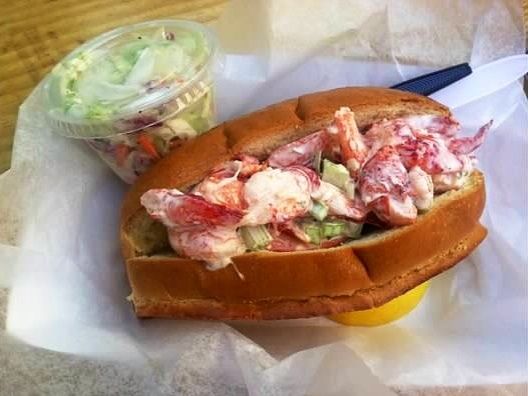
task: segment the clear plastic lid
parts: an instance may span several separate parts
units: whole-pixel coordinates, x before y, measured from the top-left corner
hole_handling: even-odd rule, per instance
[[[211,32],[202,25],[191,21],[173,20],[158,20],[119,28],[104,34],[84,44],[65,57],[50,73],[43,86],[43,99],[56,132],[66,136],[83,138],[104,137],[130,132],[149,126],[149,122],[134,122],[139,116],[142,120],[155,109],[157,117],[151,117],[154,124],[170,116],[166,110],[176,113],[203,97],[210,90],[212,69],[217,53],[217,44]]]

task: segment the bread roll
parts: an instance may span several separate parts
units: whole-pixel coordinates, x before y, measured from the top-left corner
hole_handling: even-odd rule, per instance
[[[343,88],[304,96],[282,102],[222,124],[196,139],[187,142],[154,165],[137,180],[125,197],[121,210],[120,229],[123,254],[132,291],[131,297],[137,317],[159,317],[227,320],[232,319],[285,319],[325,315],[377,307],[400,295],[453,266],[469,254],[485,238],[487,230],[478,223],[485,204],[484,176],[475,170],[461,188],[444,193],[435,198],[433,208],[419,217],[413,225],[373,233],[340,247],[296,252],[253,252],[232,258],[234,263],[245,279],[241,279],[232,265],[215,271],[207,270],[201,261],[177,257],[169,245],[165,227],[151,218],[140,204],[140,196],[151,188],[176,188],[185,192],[203,179],[212,168],[242,153],[265,159],[274,149],[321,129],[332,122],[335,110],[345,105],[354,111],[359,129],[365,132],[375,121],[422,114],[449,115],[449,109],[435,101],[419,95],[381,88]]]

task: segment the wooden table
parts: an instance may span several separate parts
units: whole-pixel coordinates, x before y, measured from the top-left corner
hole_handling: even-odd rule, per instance
[[[0,0],[0,174],[9,168],[14,131],[19,107],[26,97],[56,63],[60,61],[66,54],[83,42],[115,27],[148,20],[164,18],[180,18],[206,22],[217,18],[225,8],[227,0],[133,0],[110,2],[103,0]]]

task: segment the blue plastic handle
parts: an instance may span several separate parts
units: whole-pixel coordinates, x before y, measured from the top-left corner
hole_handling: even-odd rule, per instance
[[[390,88],[421,94],[427,96],[467,76],[472,73],[472,69],[467,62],[462,64],[456,65],[408,80],[393,86]]]

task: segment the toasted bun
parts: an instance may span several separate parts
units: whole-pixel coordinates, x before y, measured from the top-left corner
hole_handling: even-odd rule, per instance
[[[474,171],[461,189],[445,193],[435,199],[433,208],[411,225],[369,235],[344,246],[328,249],[283,253],[266,252],[250,253],[235,257],[233,261],[246,280],[241,280],[232,266],[210,272],[200,261],[176,257],[169,246],[165,227],[151,219],[138,201],[142,194],[152,188],[175,188],[185,191],[205,177],[211,168],[241,153],[256,155],[263,160],[276,148],[314,132],[330,123],[338,107],[347,106],[354,110],[359,129],[365,130],[376,121],[410,115],[427,114],[450,115],[448,108],[422,96],[381,88],[344,88],[305,96],[285,101],[220,125],[209,132],[187,143],[158,162],[137,180],[126,196],[121,211],[121,241],[136,314],[140,317],[159,317],[213,319],[281,319],[306,317],[366,309],[382,305],[454,265],[469,254],[484,238],[487,232],[478,222],[485,203],[484,178],[480,172]]]

